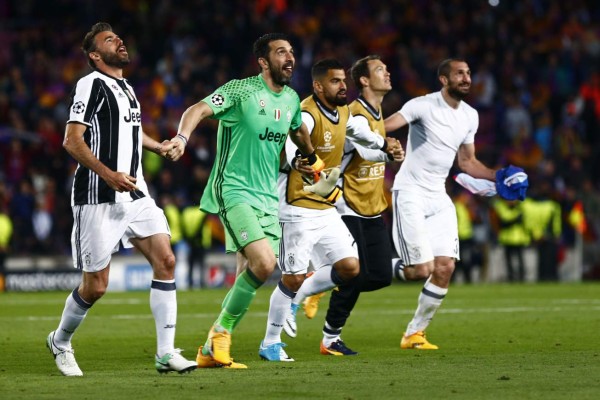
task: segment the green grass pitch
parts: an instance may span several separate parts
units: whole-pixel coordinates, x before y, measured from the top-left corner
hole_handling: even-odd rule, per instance
[[[3,361],[0,370],[0,399],[321,399],[600,399],[600,284],[453,285],[427,332],[429,340],[441,348],[436,351],[399,350],[400,337],[414,310],[421,285],[395,283],[389,288],[362,295],[343,333],[343,339],[360,354],[349,358],[319,355],[319,341],[328,297],[324,298],[316,318],[311,321],[299,314],[297,339],[282,337],[295,363],[271,363],[260,360],[256,352],[264,333],[271,286],[260,289],[250,310],[233,335],[232,355],[238,361],[248,364],[248,370],[205,369],[182,375],[173,373],[161,376],[154,370],[155,333],[146,292],[108,293],[91,311],[73,339],[76,356],[85,377],[62,377],[44,344],[48,332],[56,328],[68,292],[38,293],[0,293],[0,341]],[[176,344],[187,358],[192,359],[218,312],[225,290],[178,292],[179,310]]]

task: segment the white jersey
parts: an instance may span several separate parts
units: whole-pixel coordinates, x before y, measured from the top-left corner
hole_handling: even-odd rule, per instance
[[[457,109],[450,107],[443,98],[441,92],[436,92],[427,95],[415,98],[409,101],[398,111],[410,125],[405,158],[394,180],[393,190],[416,190],[433,193],[445,192],[445,182],[460,146],[464,144],[473,143],[475,134],[478,128],[479,120],[477,111],[462,100]]]
[[[116,79],[97,70],[80,79],[73,90],[68,123],[79,123],[85,125],[84,140],[96,157],[111,170],[123,172],[137,178],[136,185],[140,190],[120,193],[113,190],[95,173],[79,164],[74,176],[71,204],[76,205],[127,202],[149,196],[147,186],[142,171],[142,137],[140,104],[135,96],[133,89],[125,79]]]

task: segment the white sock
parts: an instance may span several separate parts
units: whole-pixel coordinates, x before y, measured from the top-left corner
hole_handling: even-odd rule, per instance
[[[174,345],[177,315],[177,305],[175,280],[169,280],[165,281],[152,279],[150,293],[150,307],[154,317],[157,335],[157,354],[159,358],[174,350]]]
[[[340,337],[342,328],[337,328],[330,326],[326,321],[323,328],[323,338],[322,342],[325,347],[328,347],[333,343],[342,338]]]
[[[274,290],[270,298],[270,304],[267,323],[266,332],[263,342],[264,346],[282,342],[281,338],[281,334],[285,320],[289,312],[294,294],[287,288],[280,281]]]
[[[404,267],[403,261],[399,258],[393,258],[392,260],[391,267],[392,265],[393,276],[397,279],[404,281],[406,281],[406,279],[404,273]]]
[[[293,303],[299,305],[306,297],[326,291],[333,288],[341,282],[334,282],[332,278],[333,267],[327,264],[319,269],[312,275],[305,280],[296,294]]]
[[[423,288],[418,300],[418,306],[413,318],[406,328],[406,336],[409,336],[419,331],[424,331],[427,327],[443,300],[448,291],[448,288],[441,288],[431,283],[429,278]]]
[[[71,348],[71,339],[79,325],[81,324],[92,304],[88,303],[81,298],[78,293],[78,289],[75,289],[66,299],[65,305],[58,328],[55,332],[53,342],[56,347],[62,350]]]

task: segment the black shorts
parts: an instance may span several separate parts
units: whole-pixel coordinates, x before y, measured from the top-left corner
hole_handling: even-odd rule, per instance
[[[391,261],[392,255],[391,244],[387,228],[382,217],[374,218],[365,218],[350,216],[341,217],[356,241],[359,255],[360,265],[360,273],[364,279],[371,281],[391,281],[392,275]]]

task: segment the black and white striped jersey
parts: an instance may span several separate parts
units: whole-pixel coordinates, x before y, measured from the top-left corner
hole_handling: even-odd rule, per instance
[[[113,190],[95,173],[80,164],[75,171],[71,201],[71,205],[94,204],[113,202],[127,202],[148,196],[147,184],[144,179],[141,160],[142,148],[141,110],[133,89],[125,79],[117,79],[96,70],[79,80],[71,94],[70,115],[67,123],[80,123],[87,126],[83,139],[96,157],[110,169],[126,173],[137,178],[136,185],[140,190],[120,193]]]

